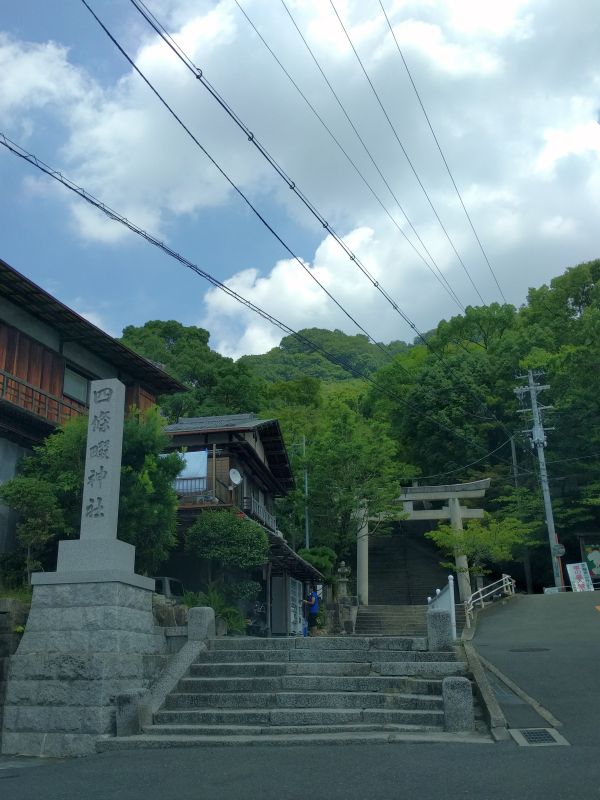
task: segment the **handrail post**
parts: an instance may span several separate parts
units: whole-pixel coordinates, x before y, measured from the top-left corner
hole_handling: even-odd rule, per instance
[[[455,641],[457,637],[456,626],[456,610],[455,606],[454,583],[454,579],[453,575],[449,575],[448,580],[448,586],[450,607],[451,621],[453,638]]]

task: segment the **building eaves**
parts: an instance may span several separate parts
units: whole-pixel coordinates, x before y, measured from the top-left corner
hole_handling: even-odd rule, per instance
[[[58,331],[62,339],[74,342],[87,349],[109,362],[158,395],[186,391],[187,387],[143,357],[107,334],[58,300],[16,270],[0,258],[0,295]]]

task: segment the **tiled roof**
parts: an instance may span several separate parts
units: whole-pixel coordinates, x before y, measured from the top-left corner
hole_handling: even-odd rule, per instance
[[[186,431],[200,431],[229,429],[240,430],[240,429],[251,430],[274,422],[274,420],[261,420],[257,419],[255,414],[251,413],[241,414],[199,417],[193,417],[179,418],[178,422],[170,425],[165,428],[166,433],[178,433]]]

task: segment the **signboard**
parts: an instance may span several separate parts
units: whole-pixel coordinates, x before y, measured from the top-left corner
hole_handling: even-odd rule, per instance
[[[587,542],[582,545],[583,557],[588,567],[589,572],[593,581],[600,582],[600,542],[592,543],[587,543]]]
[[[590,591],[594,591],[592,580],[588,568],[587,563],[583,562],[582,563],[568,564],[567,568],[573,592]]]

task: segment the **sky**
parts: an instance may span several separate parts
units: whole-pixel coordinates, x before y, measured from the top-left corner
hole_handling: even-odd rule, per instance
[[[531,288],[546,283],[572,265],[600,257],[600,18],[596,0],[300,0],[144,0],[148,8],[330,227],[317,220],[209,93],[154,32],[130,0],[86,0],[120,44],[195,137],[278,236],[274,236],[140,78],[80,0],[25,0],[4,4],[0,16],[0,132],[292,329],[319,327],[366,333],[376,341],[409,340],[469,306],[506,301],[520,306]],[[231,358],[276,347],[283,332],[0,146],[0,257],[111,335],[151,319],[173,319],[210,330],[210,346]],[[403,56],[487,257],[487,264],[449,176],[403,62]],[[242,12],[240,5],[280,62],[276,61]],[[314,62],[294,23],[315,56]]]

